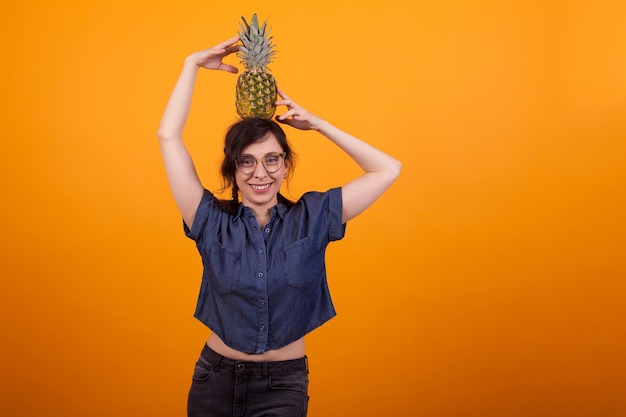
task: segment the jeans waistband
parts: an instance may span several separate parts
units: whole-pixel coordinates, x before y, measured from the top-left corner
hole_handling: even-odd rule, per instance
[[[217,353],[205,344],[200,355],[215,368],[235,372],[243,372],[253,374],[261,374],[268,375],[291,372],[306,371],[308,374],[308,361],[307,356],[298,359],[279,361],[267,361],[263,362],[249,361],[240,361],[228,358]]]

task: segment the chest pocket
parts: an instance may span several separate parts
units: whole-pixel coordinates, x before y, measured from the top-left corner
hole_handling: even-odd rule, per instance
[[[216,242],[210,249],[208,259],[209,266],[207,276],[207,285],[221,295],[227,294],[237,290],[239,286],[241,271],[241,254],[233,250],[226,248]]]
[[[324,268],[324,256],[323,249],[317,248],[313,239],[309,235],[304,238],[290,244],[283,249],[283,263],[287,284],[291,286],[304,289],[316,282],[323,276]]]

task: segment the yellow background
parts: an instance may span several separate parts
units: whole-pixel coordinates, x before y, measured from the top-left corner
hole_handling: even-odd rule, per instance
[[[403,160],[402,176],[375,206],[349,224],[346,239],[331,246],[327,256],[331,288],[339,316],[307,338],[311,370],[310,416],[551,417],[626,416],[625,308],[626,184],[626,1],[313,1],[60,1],[5,2],[0,6],[2,79],[0,173],[2,178],[0,296],[2,366],[0,415],[7,416],[183,416],[193,365],[208,331],[192,317],[202,267],[193,243],[185,237],[165,179],[156,137],[158,122],[186,55],[234,36],[241,15],[269,17],[279,52],[272,69],[282,88],[304,107]],[[185,138],[206,186],[215,190],[223,131],[234,119],[234,75],[204,72],[200,74]],[[359,173],[352,161],[313,132],[287,131],[301,157],[290,195],[342,184]]]

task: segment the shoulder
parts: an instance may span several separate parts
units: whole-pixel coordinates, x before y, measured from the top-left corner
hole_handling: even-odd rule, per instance
[[[209,229],[217,227],[224,219],[232,218],[238,215],[238,204],[233,204],[232,201],[220,200],[208,190],[204,188],[204,192],[199,204],[191,228],[185,225],[185,234],[194,240],[199,239]]]
[[[327,206],[335,204],[341,205],[342,200],[341,195],[341,186],[336,188],[332,188],[324,192],[315,191],[311,191],[304,193],[296,203],[296,205],[302,204],[303,205],[323,206]]]

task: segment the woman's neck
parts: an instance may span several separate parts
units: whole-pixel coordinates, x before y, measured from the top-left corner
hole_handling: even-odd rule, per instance
[[[257,220],[257,222],[261,228],[264,228],[267,223],[269,223],[269,221],[271,217],[271,208],[264,208],[260,207],[248,206]]]

